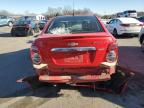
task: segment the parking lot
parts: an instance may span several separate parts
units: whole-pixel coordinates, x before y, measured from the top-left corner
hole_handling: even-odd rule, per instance
[[[29,48],[34,37],[33,36],[25,37],[11,37],[10,33],[11,27],[0,27],[0,108],[8,108],[6,107],[15,108],[31,108],[35,107],[42,108],[69,108],[95,108],[97,107],[102,108],[106,107],[115,108],[119,108],[123,107],[128,108],[144,108],[144,79],[143,81],[144,75],[144,69],[143,71],[144,63],[144,53],[141,52],[139,43],[137,37],[132,37],[122,36],[118,38],[119,50],[119,64],[135,71],[135,77],[130,80],[127,90],[121,95],[113,94],[100,91],[96,91],[94,92],[90,89],[84,88],[80,88],[72,87],[64,85],[58,87],[52,86],[48,86],[42,87],[33,92],[28,85],[16,83],[17,79],[34,74],[34,70],[31,63],[29,55]]]

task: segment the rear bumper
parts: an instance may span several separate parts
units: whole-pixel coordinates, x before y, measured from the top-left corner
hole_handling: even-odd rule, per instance
[[[133,31],[129,30],[122,29],[122,31],[121,29],[119,35],[138,35],[140,32],[140,30]]]
[[[39,75],[39,80],[43,82],[54,83],[71,83],[69,84],[78,83],[84,83],[93,82],[102,81],[106,81],[111,79],[111,74],[115,73],[115,69],[116,65],[117,62],[114,63],[102,62],[100,66],[100,69],[96,70],[95,74],[91,74],[89,71],[89,74],[77,75],[62,75],[64,74],[58,75],[49,75],[47,71],[48,69],[48,65],[46,64],[34,65],[34,67],[37,71],[38,77]],[[83,73],[82,71],[81,73]]]
[[[55,76],[41,75],[39,76],[39,80],[43,82],[54,83],[65,83],[69,84],[82,83],[94,82],[99,81],[106,81],[110,79],[110,77],[111,79],[110,74],[102,74],[100,75],[92,75],[78,76],[75,75],[71,76]]]

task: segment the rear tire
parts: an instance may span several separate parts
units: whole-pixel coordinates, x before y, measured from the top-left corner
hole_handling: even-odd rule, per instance
[[[35,34],[36,33],[39,33],[40,29],[38,26],[34,29]]]
[[[118,37],[118,34],[116,29],[114,29],[113,32],[114,37]]]
[[[30,36],[34,35],[34,30],[32,29],[27,30],[29,31],[25,31],[25,36]]]
[[[142,39],[141,48],[142,52],[144,52],[144,39]]]
[[[14,31],[12,29],[11,34],[11,36],[14,37],[16,37],[16,35]]]

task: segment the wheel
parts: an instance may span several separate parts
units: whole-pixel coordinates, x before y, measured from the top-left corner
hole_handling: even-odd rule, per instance
[[[32,29],[30,29],[26,31],[25,32],[24,36],[30,36],[34,35],[34,30]]]
[[[143,39],[141,45],[141,49],[143,53],[144,51],[144,39]]]
[[[36,28],[34,30],[35,33],[39,33],[40,29],[39,26],[36,26]]]
[[[114,37],[118,37],[118,34],[116,29],[114,29],[113,32]]]
[[[17,35],[15,33],[12,29],[11,31],[11,36],[14,37]]]
[[[33,36],[35,33],[34,29],[30,29],[29,34],[31,36]]]
[[[8,22],[8,26],[11,27],[13,26],[13,23],[12,22]]]

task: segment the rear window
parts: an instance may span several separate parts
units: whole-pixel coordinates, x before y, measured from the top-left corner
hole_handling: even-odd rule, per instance
[[[22,25],[29,24],[32,22],[29,20],[25,20],[21,19],[15,22],[17,23],[14,24],[18,25]]]
[[[50,25],[46,32],[46,33],[51,34],[68,34],[83,33],[87,33],[102,32],[104,31],[101,25],[97,19],[96,17],[92,16],[84,16],[86,17],[82,16],[83,17],[77,16],[73,16],[69,17],[61,17],[55,18],[51,24]]]
[[[128,13],[136,13],[136,11],[134,10],[130,10],[132,11],[128,11]]]

